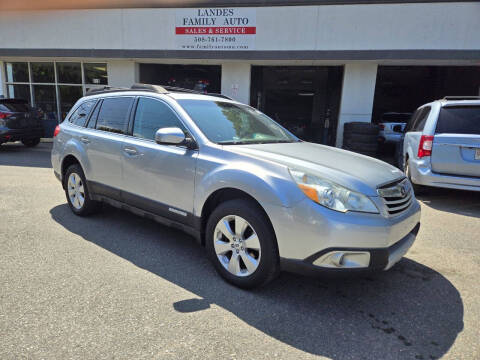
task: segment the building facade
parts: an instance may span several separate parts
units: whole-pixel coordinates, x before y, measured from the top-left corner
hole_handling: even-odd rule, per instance
[[[75,101],[90,88],[102,86],[128,86],[140,82],[186,87],[206,92],[222,93],[260,109],[305,140],[332,145],[342,146],[343,123],[354,121],[379,121],[386,112],[410,112],[423,103],[448,95],[480,95],[480,2],[441,1],[361,1],[345,0],[277,1],[273,0],[229,1],[210,0],[184,3],[185,7],[173,8],[156,1],[135,1],[130,9],[123,1],[118,9],[112,0],[103,9],[47,9],[25,10],[8,9],[0,11],[0,96],[26,98],[33,105],[43,110],[47,129],[61,121]]]

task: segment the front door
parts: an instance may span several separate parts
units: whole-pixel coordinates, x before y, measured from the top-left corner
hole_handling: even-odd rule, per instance
[[[133,136],[127,136],[122,144],[123,176],[122,196],[124,201],[138,208],[184,223],[192,222],[195,168],[198,152],[181,146],[167,145],[159,145],[154,141],[155,133],[159,128],[172,127],[178,127],[185,131],[186,129],[172,108],[166,103],[154,98],[140,97],[137,104],[130,133]]]

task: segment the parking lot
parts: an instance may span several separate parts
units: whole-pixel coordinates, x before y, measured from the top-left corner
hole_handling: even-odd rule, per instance
[[[307,359],[320,357],[334,359],[480,359],[480,271],[480,194],[435,189],[420,198],[422,205],[422,225],[416,242],[406,257],[390,271],[370,276],[335,279],[330,278],[316,279],[285,273],[267,287],[252,291],[244,291],[228,285],[217,275],[204,254],[204,250],[185,234],[123,211],[105,207],[99,214],[86,218],[75,217],[68,208],[63,191],[50,166],[50,144],[43,143],[33,150],[16,143],[1,145],[0,151],[0,359],[32,358],[203,359]]]

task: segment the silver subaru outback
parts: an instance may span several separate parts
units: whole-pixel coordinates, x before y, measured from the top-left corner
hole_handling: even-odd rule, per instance
[[[52,161],[55,174],[62,183],[70,209],[78,216],[91,214],[104,202],[181,229],[191,234],[205,247],[218,273],[228,281],[240,287],[248,288],[261,285],[273,279],[281,269],[314,273],[368,270],[387,270],[400,260],[414,242],[420,226],[420,208],[407,178],[396,168],[376,159],[331,147],[301,141],[270,118],[253,108],[219,95],[205,95],[174,88],[138,84],[129,89],[103,89],[91,93],[79,100],[55,131]]]

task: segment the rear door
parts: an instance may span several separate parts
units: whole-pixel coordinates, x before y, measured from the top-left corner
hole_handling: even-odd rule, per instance
[[[463,176],[480,177],[480,105],[476,106],[446,106],[441,109],[436,127],[435,135],[433,143],[431,163],[432,163],[432,170],[437,173]]]
[[[89,162],[88,174],[85,175],[91,184],[94,193],[105,195],[118,200],[120,199],[120,190],[122,183],[122,168],[121,145],[128,127],[128,120],[132,106],[134,101],[134,97],[128,96],[119,96],[105,98],[92,115],[87,125],[87,128],[82,131],[80,141],[84,144]]]

